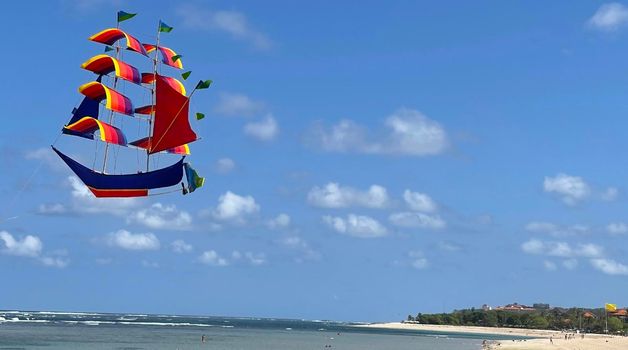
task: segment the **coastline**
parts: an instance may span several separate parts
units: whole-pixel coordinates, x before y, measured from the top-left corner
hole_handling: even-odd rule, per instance
[[[419,324],[395,322],[388,323],[377,323],[360,325],[356,325],[356,327],[429,331],[474,334],[478,335],[487,334],[507,336],[509,335],[519,337],[530,337],[534,339],[519,340],[517,341],[509,340],[497,341],[491,342],[489,349],[532,350],[558,349],[565,350],[613,350],[628,349],[628,337],[613,336],[598,334],[585,334],[584,338],[578,335],[572,339],[565,339],[565,333],[560,331],[517,328],[462,326]],[[549,341],[551,336],[552,342]]]

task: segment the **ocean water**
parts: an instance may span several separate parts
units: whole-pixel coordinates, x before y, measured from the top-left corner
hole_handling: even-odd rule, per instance
[[[455,334],[440,332],[428,332],[366,329],[354,327],[351,323],[324,321],[186,316],[84,313],[28,312],[20,311],[0,311],[0,350],[33,349],[49,350],[98,349],[137,350],[143,349],[166,350],[202,349],[213,350],[286,350],[290,349],[335,350],[365,350],[369,349],[404,350],[479,350],[483,339],[507,339],[499,336],[484,336],[480,338],[470,334]],[[204,335],[205,342],[201,341]]]

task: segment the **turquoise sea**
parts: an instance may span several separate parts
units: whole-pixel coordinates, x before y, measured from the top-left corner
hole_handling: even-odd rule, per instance
[[[242,350],[246,349],[269,350],[307,349],[318,350],[362,350],[366,349],[411,350],[475,350],[480,349],[482,339],[506,339],[498,336],[484,336],[478,339],[475,335],[410,331],[380,330],[356,328],[353,323],[343,322],[245,318],[95,313],[76,313],[21,311],[0,311],[0,350],[37,349],[45,350],[102,349],[137,350],[143,349],[168,350],[200,349],[215,350]]]

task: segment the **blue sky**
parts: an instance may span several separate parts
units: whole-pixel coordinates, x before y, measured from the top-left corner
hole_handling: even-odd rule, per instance
[[[9,288],[2,288],[0,308],[285,317],[348,320],[395,320],[417,312],[438,312],[484,304],[548,302],[553,305],[599,307],[605,302],[627,304],[628,271],[625,244],[628,233],[626,178],[628,67],[628,3],[606,3],[598,1],[510,2],[497,1],[463,2],[323,2],[318,3],[225,1],[150,2],[69,0],[32,3],[14,1],[3,10],[7,62],[0,88],[1,135],[0,275]],[[103,49],[86,38],[113,25],[119,9],[140,14],[121,26],[142,41],[152,43],[159,18],[176,29],[162,36],[162,43],[181,54],[194,79],[213,79],[212,87],[193,96],[192,109],[208,116],[191,124],[203,139],[191,145],[191,162],[206,179],[205,187],[189,196],[176,194],[129,200],[95,200],[49,148],[80,98],[77,87],[94,78],[79,65]],[[94,159],[95,143],[62,135],[55,145],[87,164]],[[135,150],[119,150],[121,170],[135,167]],[[149,65],[130,52],[123,59],[148,71]],[[175,157],[159,156],[160,166],[176,161]],[[131,95],[140,90],[123,87]]]

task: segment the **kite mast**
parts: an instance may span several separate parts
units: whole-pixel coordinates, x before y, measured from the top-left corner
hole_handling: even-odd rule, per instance
[[[104,159],[103,162],[102,173],[105,174],[107,165],[109,147],[109,143],[105,143]],[[115,49],[115,59],[119,61],[120,51],[121,47],[119,42],[116,42]],[[115,111],[111,110],[110,111],[108,122],[112,126],[114,112]],[[112,88],[115,90],[117,85],[118,79],[117,75],[115,73],[114,75],[114,79]],[[118,30],[120,26],[120,22],[118,18],[117,19],[116,23],[116,27]]]
[[[148,135],[148,146],[146,150],[146,171],[149,172],[150,162],[150,151],[152,144],[152,136],[153,132],[152,128],[153,124],[152,121],[155,115],[156,101],[156,95],[157,74],[158,64],[159,50],[160,40],[161,24],[161,20],[159,20],[158,23],[156,44],[155,47],[155,52],[153,60],[153,87],[151,90],[151,101],[152,105],[151,112],[149,120]]]

